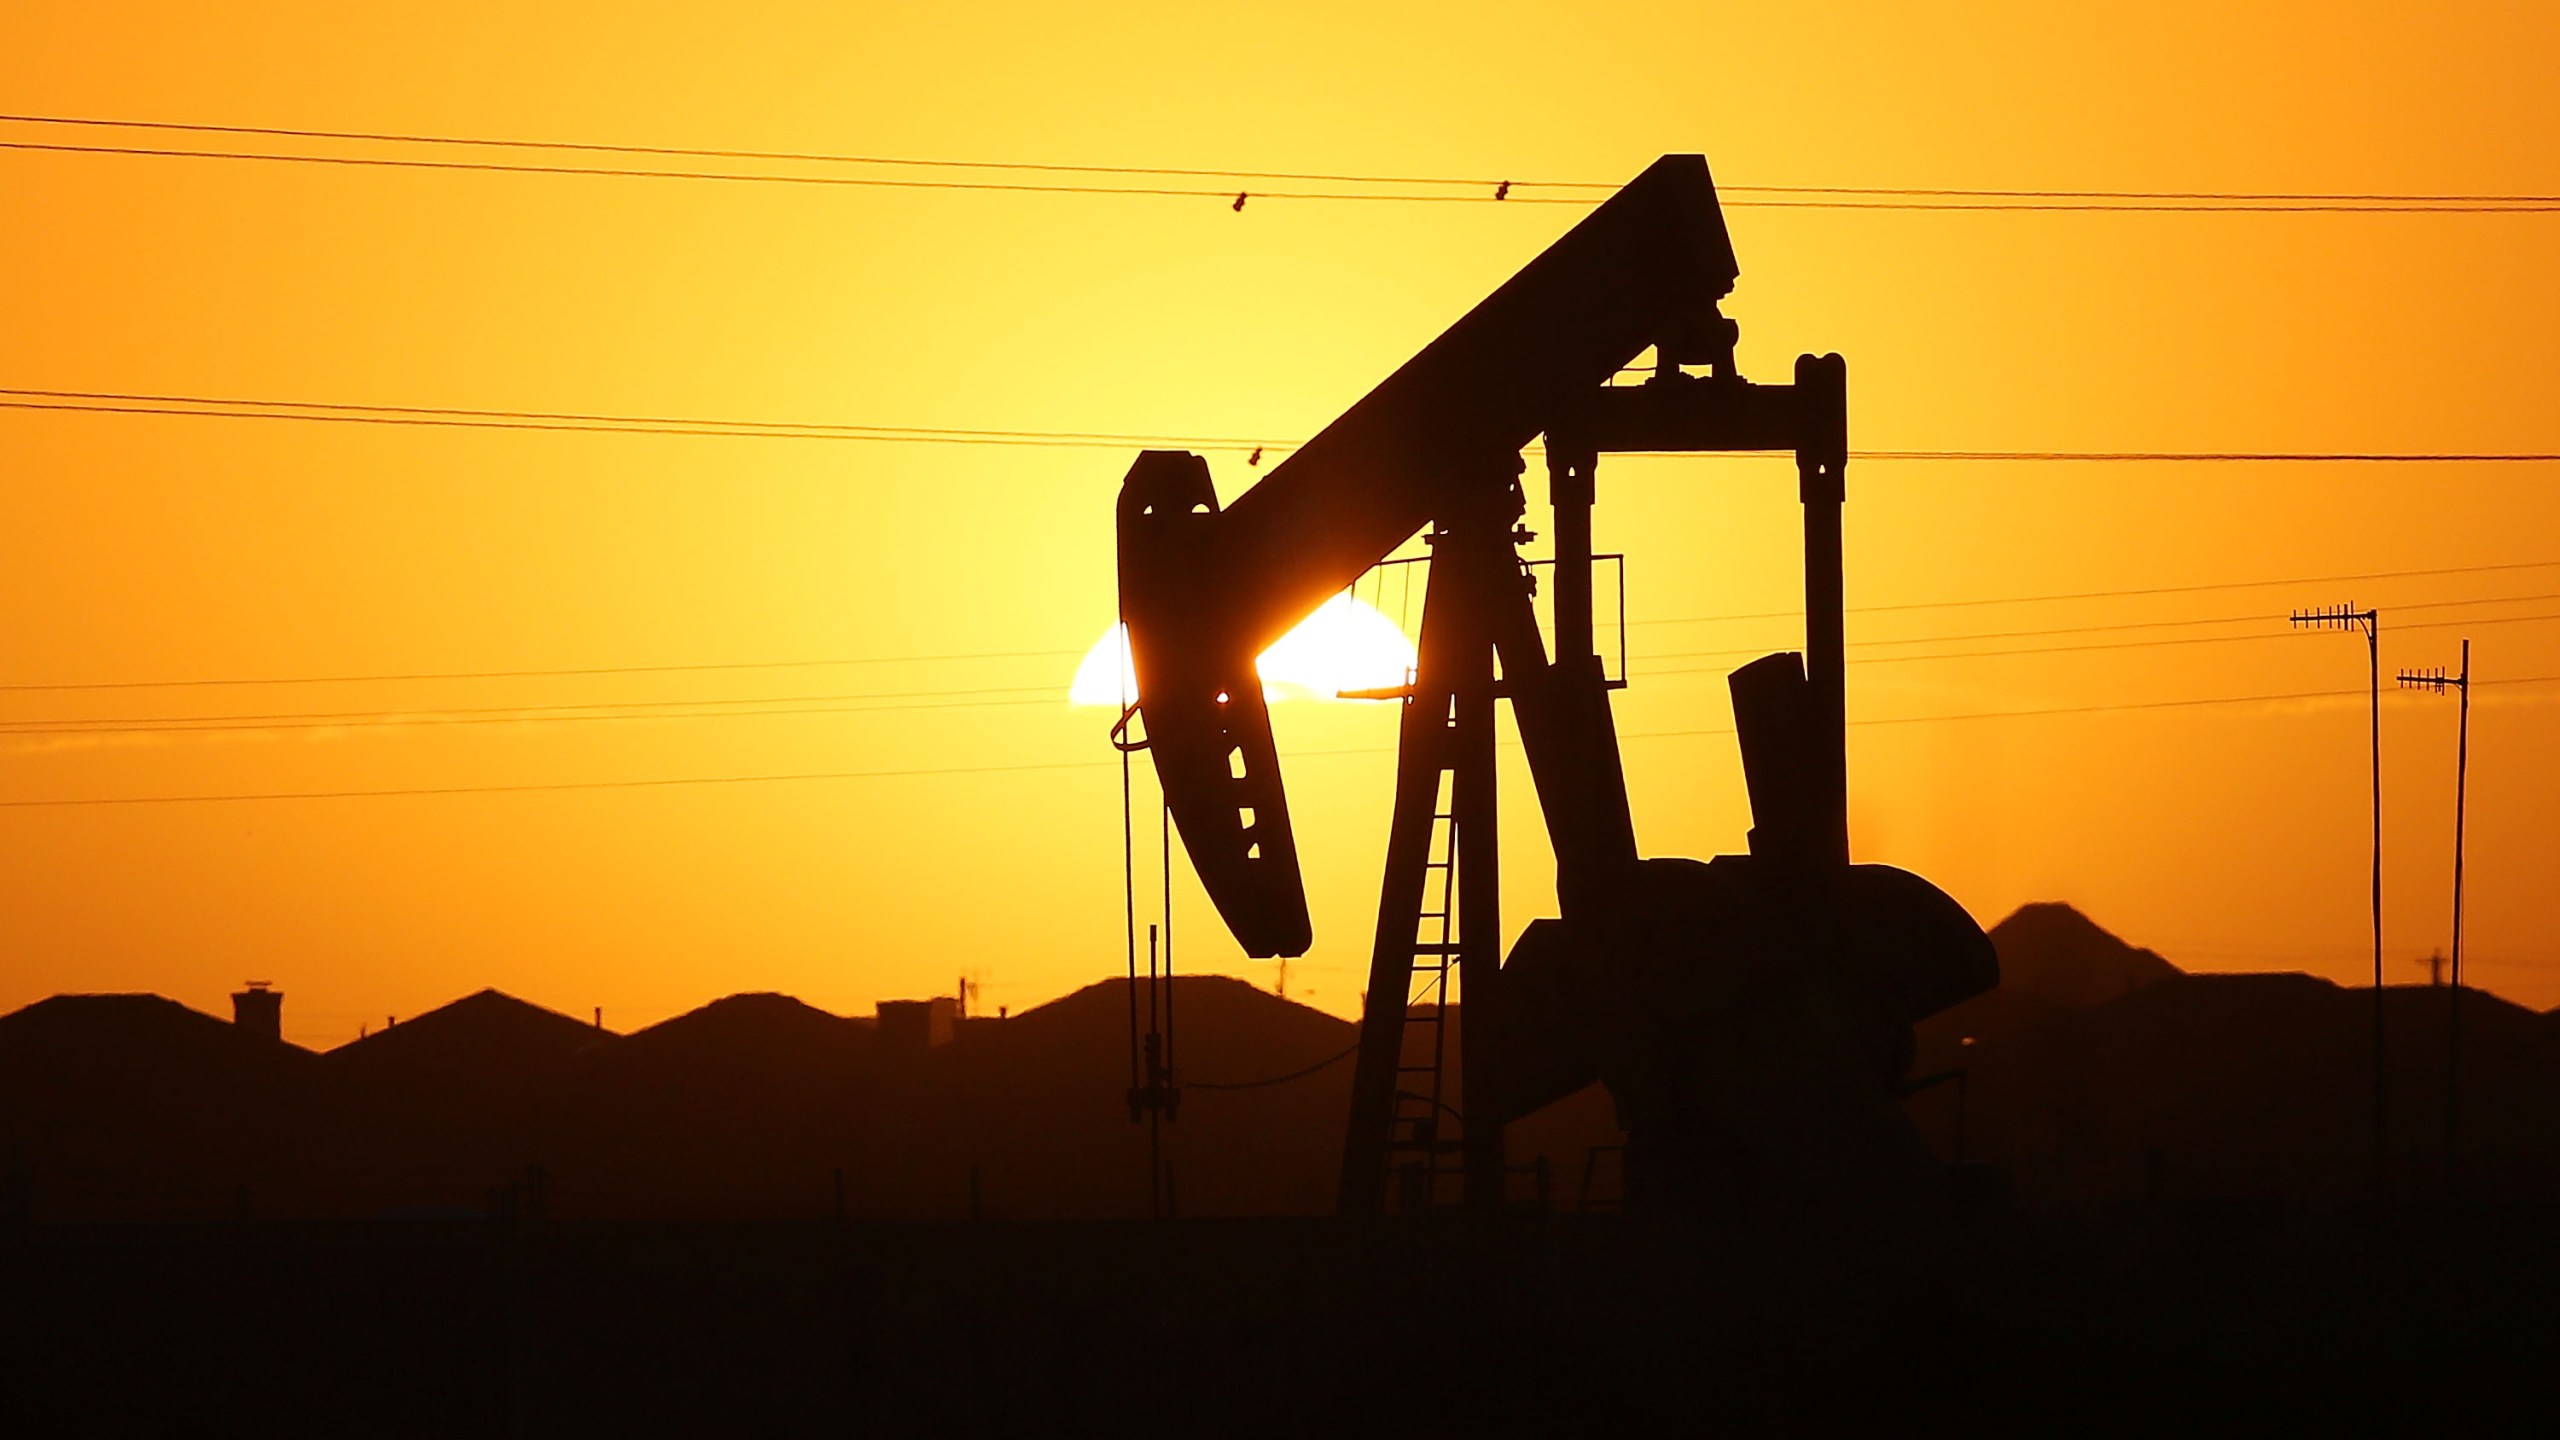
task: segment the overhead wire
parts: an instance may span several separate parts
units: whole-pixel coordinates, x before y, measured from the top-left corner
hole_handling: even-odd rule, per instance
[[[854,771],[816,771],[753,775],[653,777],[607,780],[513,783],[467,786],[400,787],[354,790],[103,797],[56,797],[29,799],[0,799],[0,809],[79,807],[127,804],[173,804],[202,802],[361,799],[430,796],[648,789],[698,785],[725,785],[1031,772],[1047,770],[1094,768],[1111,764],[1107,760],[943,767],[896,768]]]
[[[103,717],[53,717],[0,719],[0,736],[105,735],[255,731],[303,731],[598,721],[727,719],[860,714],[979,708],[1053,706],[1059,702],[1055,684],[953,690],[544,705],[185,716]],[[2280,630],[2257,634],[2165,638],[1953,652],[1849,657],[1854,665],[2006,658],[2281,639],[2293,632]],[[2394,630],[2472,629],[2560,620],[2560,613],[2403,623]],[[1763,653],[1765,646],[1633,656],[1635,662],[1751,657]],[[1636,671],[1631,679],[1655,679],[1724,672],[1720,666],[1684,666]]]
[[[1845,642],[1850,649],[1885,646],[1928,645],[2011,639],[2035,639],[2076,635],[2268,622],[2285,618],[2262,612],[2208,617],[2136,621],[1987,632],[1960,632],[1948,634],[1901,637],[1865,638]],[[2512,603],[2536,603],[2560,600],[2560,592],[2396,603],[2389,608],[2396,612],[2437,610]],[[1657,660],[1695,658],[1736,652],[1728,650],[1659,652],[1634,658]]]
[[[1620,182],[1199,167],[1114,165],[845,154],[800,150],[674,146],[21,114],[0,115],[0,123],[113,131],[680,161],[1077,177],[1049,182],[846,174],[780,174],[762,171],[200,149],[155,145],[0,141],[0,148],[30,151],[377,166],[389,168],[891,188],[1163,196],[1241,203],[1249,199],[1596,205]],[[2560,212],[2560,194],[2274,191],[1729,184],[1718,187],[1728,206],[1743,208],[2127,212],[2532,214]],[[1262,182],[1362,186],[1350,191],[1252,190]],[[1166,180],[1216,180],[1217,188],[1166,184]]]
[[[521,162],[515,163],[379,156],[357,156],[184,149],[171,147],[90,145],[0,140],[0,150],[12,151],[265,162],[423,171],[582,177],[686,180],[839,188],[1101,195],[1231,200],[1231,192],[1193,187],[923,179],[880,176],[782,174]],[[1255,194],[1257,199],[1336,200],[1469,201],[1475,197],[1457,195],[1320,193],[1289,191]],[[1597,204],[1563,197],[1523,198],[1515,203]]]
[[[1276,1086],[1314,1075],[1357,1053],[1360,1045],[1356,1042],[1326,1058],[1286,1073],[1244,1081],[1219,1082],[1188,1080],[1183,1081],[1186,1089],[1213,1091],[1245,1091]]]
[[[1298,448],[1292,441],[1155,434],[860,425],[838,423],[692,419],[571,412],[520,411],[286,400],[262,400],[0,387],[0,409],[102,414],[255,419],[544,432],[1082,448],[1148,448],[1175,444],[1207,450],[1285,453]],[[2560,451],[2196,451],[1852,449],[1851,459],[1886,462],[2264,464],[2536,464],[2560,462]]]
[[[2560,559],[2556,559],[2258,580],[2220,582],[1931,601],[1901,602],[1846,607],[1846,613],[1861,614],[2189,594],[2237,590],[2337,584],[2560,568]],[[1743,620],[1796,618],[1800,611],[1788,610],[1626,620],[1629,626],[1713,623]]]
[[[997,765],[900,768],[857,771],[815,771],[751,775],[669,777],[480,785],[169,795],[56,797],[0,799],[0,809],[90,808],[99,806],[358,799],[653,789],[698,785],[729,785],[1104,769],[1118,764],[1117,759]],[[1857,727],[1966,722],[2364,697],[2364,689],[2340,689],[1950,714],[1851,718],[1846,724]],[[1622,740],[1652,740],[1733,734],[1731,726],[1626,733]],[[1394,753],[1392,746],[1369,746],[1295,753],[1292,760]],[[2560,682],[2560,673],[2475,682],[2483,685],[2518,686]]]
[[[108,721],[29,728],[0,725],[0,738],[254,732],[301,732],[585,722],[677,721],[878,714],[1054,705],[1054,699],[1044,696],[1018,698],[887,704],[860,704],[732,709],[674,709],[624,713],[495,715],[462,717],[424,716],[324,722],[228,722],[213,716],[205,723],[121,724]]]
[[[133,733],[203,729],[328,729],[385,726],[599,719],[720,718],[732,715],[776,715],[957,708],[952,705],[910,705],[879,702],[946,699],[971,705],[1048,704],[1057,692],[1053,684],[952,690],[650,701],[624,701],[571,704],[194,716],[111,717],[91,719],[0,719],[0,734]],[[790,707],[837,704],[873,701],[848,709],[811,710]]]
[[[599,427],[665,427],[689,433],[715,430],[800,437],[841,435],[871,437],[932,439],[952,437],[1149,444],[1183,443],[1240,446],[1286,447],[1289,442],[1263,439],[1112,432],[1041,431],[929,426],[886,426],[831,422],[808,422],[428,406],[0,387],[0,396],[91,402],[157,404],[188,408],[217,407],[281,411],[293,418],[292,412],[337,412],[388,417],[415,417],[440,420],[547,421]]]
[[[2289,628],[2258,633],[2111,641],[2078,645],[2039,646],[1937,653],[1849,656],[1844,662],[1851,665],[1887,664],[2037,656],[2213,644],[2270,641],[2287,638],[2297,633]],[[2510,624],[2539,623],[2560,620],[2560,613],[2415,622],[2394,625],[2395,632],[2446,629],[2487,629]],[[1721,666],[1697,666],[1635,672],[1633,679],[1650,679],[1699,674],[1724,673]],[[1765,653],[1766,646],[1650,658],[1667,659],[1747,658]]]
[[[1211,450],[1289,450],[1287,442],[1212,437],[720,420],[554,412],[508,411],[296,401],[248,400],[1,388],[0,408],[47,412],[233,418],[556,433],[664,435],[703,437],[1118,449],[1177,444]]]
[[[751,661],[720,661],[436,671],[395,671],[345,674],[241,677],[201,676],[146,680],[0,682],[0,693],[74,692],[188,688],[432,682],[726,672],[1056,658],[1086,654],[1084,649],[1058,648]],[[1848,607],[1851,614],[2019,605],[2422,578],[2560,568],[2560,559],[2181,585],[1908,602]],[[1628,620],[1630,626],[1721,623],[1768,619],[1796,620],[1796,610]],[[1648,660],[1703,657],[1739,651],[1664,652],[1634,658]],[[2481,597],[2469,600],[2425,603],[2437,606],[2488,604],[2524,597]],[[1977,633],[1937,638],[1943,642],[1987,638]],[[2166,621],[2146,624],[2173,625],[2188,622]],[[2076,628],[2053,633],[2087,633]]]
[[[909,696],[862,694],[765,699],[604,702],[588,705],[455,708],[309,714],[0,719],[0,737],[337,730],[543,723],[732,719],[898,713],[960,709],[1054,706],[1059,702],[1055,684],[919,694],[970,697],[907,703]],[[2172,638],[1938,653],[1850,657],[1846,663],[1860,665],[2034,657],[2188,645],[2272,641],[2289,637],[2291,630],[2255,634]],[[2510,624],[2560,621],[2560,613],[2400,624],[2395,630],[2484,629]],[[1639,681],[1725,672],[1720,665],[1638,670],[1630,677]],[[1638,657],[1633,660],[1743,658],[1761,655],[1765,647]]]
[[[93,727],[151,731],[161,728],[318,728],[391,723],[509,723],[541,717],[651,717],[603,712],[700,710],[708,715],[833,715],[851,710],[787,710],[793,706],[900,700],[982,700],[990,705],[1016,705],[1016,700],[985,700],[1023,693],[1040,703],[1055,693],[1055,683],[966,689],[908,689],[904,692],[840,692],[608,702],[565,702],[561,705],[487,705],[483,707],[398,707],[320,712],[255,712],[251,715],[124,715],[120,717],[0,717],[0,733],[47,733]],[[126,682],[24,682],[0,685],[0,693],[53,694],[203,687],[267,687],[271,684],[357,684],[361,682],[472,682],[476,679],[574,679],[631,674],[715,674],[732,671],[1013,659],[1061,659],[1086,653],[1069,647],[1044,651],[956,651],[915,656],[864,656],[806,661],[714,661],[710,664],[650,664],[471,671],[404,671],[326,676],[206,676]],[[1997,641],[2253,623],[2269,615],[2214,615],[2210,617],[2050,626],[2033,630],[1962,630],[1958,633],[1851,641],[1851,648],[1882,646],[1932,646]],[[2257,641],[2290,631],[2268,635],[2200,635],[2075,646],[2018,646],[1951,653],[1909,653],[1905,656],[1852,656],[1851,665],[2021,656],[2234,641]],[[2450,610],[2560,599],[2560,591],[2541,594],[2495,594],[2394,605],[2394,610]],[[2499,566],[2458,566],[2333,577],[2338,583],[2385,577],[2435,577],[2512,569],[2549,569],[2560,561],[2521,561]],[[2402,629],[2469,628],[2560,620],[2560,615],[2495,615],[2395,626]],[[1765,646],[1707,651],[1655,651],[1630,657],[1639,664],[1755,655]],[[2001,600],[1973,600],[1955,605],[2030,605],[2057,597],[2019,593]],[[1701,620],[1793,620],[1796,612],[1756,612]],[[2222,589],[2297,582],[2226,582],[2215,587],[2161,587],[2157,589]],[[1640,674],[1701,674],[1693,669],[1664,669]],[[880,710],[905,710],[891,705],[869,705]],[[739,707],[779,707],[775,710],[743,710]]]
[[[2363,688],[2205,697],[1912,716],[1856,717],[1844,722],[1852,727],[1887,726],[2203,708],[2231,705],[2296,702],[2329,699],[2364,699],[2370,692]],[[1687,738],[1737,733],[1730,726],[1634,733],[1624,738],[1639,739]],[[2560,683],[2560,674],[2504,678],[2498,681],[2478,680],[2474,683],[2513,686]]]
[[[1131,176],[1137,175],[1324,183],[1438,185],[1492,189],[1502,184],[1561,189],[1609,190],[1617,187],[1613,182],[1462,179],[1457,177],[1393,176],[1321,172],[1103,165],[880,156],[808,151],[662,146],[636,144],[446,136],[409,132],[378,132],[29,115],[0,115],[0,122],[349,142],[598,153],[696,160],[738,160],[818,164]]]
[[[1053,703],[1054,683],[964,688],[455,707],[414,706],[368,710],[89,717],[0,717],[0,734],[146,733],[200,729],[315,729],[590,719],[711,718],[844,713]],[[583,677],[740,671],[868,664],[1065,658],[1085,651],[1053,649],[764,662],[730,662],[253,678],[196,677],[162,681],[57,682],[0,684],[0,692],[53,694],[153,689],[337,683]],[[2257,622],[2270,616],[2244,614],[1851,641],[1850,647],[1964,644],[1989,640],[2060,637]],[[2261,634],[2150,638],[2077,645],[2011,646],[1985,650],[1850,657],[1853,664],[1997,658],[2279,638],[2290,630]],[[2456,609],[2560,599],[2560,592],[2405,602],[2395,611]],[[2560,619],[2560,614],[2478,617],[2399,624],[2396,629],[2477,628]],[[1630,657],[1636,663],[1745,657],[1762,653],[1762,646],[1642,653]],[[2389,572],[2384,575],[2475,573],[2484,570],[2531,568],[2551,562],[2525,562],[2514,565]],[[1707,672],[1708,666],[1638,671],[1638,679]],[[2032,603],[2054,597],[2016,596],[2004,603]],[[950,701],[954,704],[891,704],[903,701]]]
[[[765,661],[710,662],[456,671],[430,671],[275,677],[197,677],[163,680],[0,683],[0,692],[62,692],[210,687],[269,686],[578,677],[797,669],[1009,659],[1052,658],[1084,654],[1083,650],[1057,649],[971,652]]]
[[[1909,460],[2004,463],[2023,462],[2065,462],[2118,464],[2335,463],[2358,464],[2536,463],[2560,462],[2560,452],[2411,451],[2237,451],[1971,450],[1871,449],[1849,451],[1851,458],[1873,461]]]

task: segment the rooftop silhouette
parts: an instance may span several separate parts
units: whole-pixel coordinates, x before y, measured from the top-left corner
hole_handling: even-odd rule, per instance
[[[61,995],[0,1018],[0,1149],[26,1170],[38,1219],[336,1216],[477,1211],[492,1189],[543,1166],[555,1214],[681,1217],[815,1216],[848,1215],[957,1216],[1054,1217],[1146,1214],[1144,1128],[1128,1123],[1128,982],[1113,978],[1003,1019],[964,1020],[946,1045],[884,1046],[873,1025],[775,994],[734,995],[624,1036],[488,989],[319,1055],[152,995]],[[2008,1167],[2026,1203],[2178,1197],[2352,1198],[2364,1180],[2368,993],[2293,974],[2187,974],[2061,905],[2029,905],[1993,928],[2005,982],[1921,1025],[1914,1073],[1966,1072],[1905,1102],[1938,1153],[1964,1156]],[[1355,1026],[1228,977],[1186,976],[1174,982],[1183,1106],[1164,1133],[1183,1215],[1317,1215],[1331,1208]],[[2466,1161],[2485,1194],[2560,1196],[2560,1020],[2476,991],[2464,1014]],[[1553,1206],[1614,1203],[1621,1177],[1615,1104],[1596,1086],[1522,1119],[1510,1139],[1514,1165],[1548,1161]],[[2415,1153],[2395,1174],[2403,1193],[2424,1194],[2439,1161],[2444,992],[2417,985],[2386,991],[2399,1129]]]
[[[424,1088],[464,1088],[523,1080],[554,1068],[590,1046],[614,1038],[608,1031],[489,988],[327,1051],[323,1062],[332,1080],[345,1084]]]

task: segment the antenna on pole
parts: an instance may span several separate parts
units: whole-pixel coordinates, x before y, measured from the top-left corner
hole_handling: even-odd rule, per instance
[[[2377,1202],[2387,1199],[2386,1096],[2383,947],[2381,779],[2379,716],[2378,608],[2359,608],[2350,603],[2291,612],[2290,621],[2297,628],[2362,631],[2367,639],[2370,677],[2369,725],[2372,781],[2372,841],[2371,896],[2373,951],[2373,1187]]]
[[[2460,673],[2449,676],[2441,665],[2425,671],[2401,670],[2397,677],[2400,687],[2427,690],[2437,694],[2456,693],[2460,701],[2457,755],[2457,783],[2452,894],[2451,982],[2448,993],[2446,1077],[2446,1194],[2450,1200],[2458,1188],[2459,1011],[2462,988],[2464,843],[2467,790],[2467,737],[2470,702],[2469,640],[2463,640]]]

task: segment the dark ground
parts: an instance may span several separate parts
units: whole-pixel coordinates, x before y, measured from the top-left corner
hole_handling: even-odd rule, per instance
[[[12,1435],[1111,1435],[1895,1433],[2436,1432],[2463,1420],[2538,1428],[2560,1330],[2560,1209],[2388,1210],[2189,1203],[2053,1218],[2006,1214],[1896,1243],[1764,1225],[1712,1229],[1600,1214],[1348,1225],[1337,1221],[686,1223],[458,1219],[19,1227],[0,1248],[0,1375]]]
[[[1349,1080],[1349,1025],[1221,978],[1182,981],[1187,1099],[1162,1138],[1185,1220],[1142,1222],[1149,1132],[1128,1119],[1128,991],[1117,981],[909,1050],[780,995],[738,995],[624,1038],[489,992],[319,1055],[149,996],[59,997],[0,1019],[0,1440],[26,1436],[1552,1435],[2323,1434],[2545,1431],[2560,1340],[2560,1016],[2464,994],[2459,1166],[2448,1166],[2450,990],[2385,991],[2388,1160],[2373,1166],[2373,995],[2302,975],[2186,975],[2060,906],[2034,906],[1996,927],[2004,985],[1920,1026],[1916,1073],[1950,1076],[1908,1102],[1939,1155],[1992,1162],[1951,1171],[1970,1217],[1884,1236],[1788,1217],[1676,1223],[1616,1211],[1625,1163],[1609,1097],[1593,1089],[1512,1126],[1512,1161],[1551,1160],[1549,1195],[1515,1174],[1517,1214],[1349,1224],[1329,1219]]]

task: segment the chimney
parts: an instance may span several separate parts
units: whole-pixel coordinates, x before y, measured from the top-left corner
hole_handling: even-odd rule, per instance
[[[271,1041],[281,1041],[281,992],[273,989],[270,981],[245,981],[245,989],[232,995],[235,1028]]]
[[[884,1000],[876,1002],[875,1032],[882,1049],[891,1052],[921,1052],[948,1043],[954,1035],[962,1004],[956,997],[936,997],[926,1000]]]

